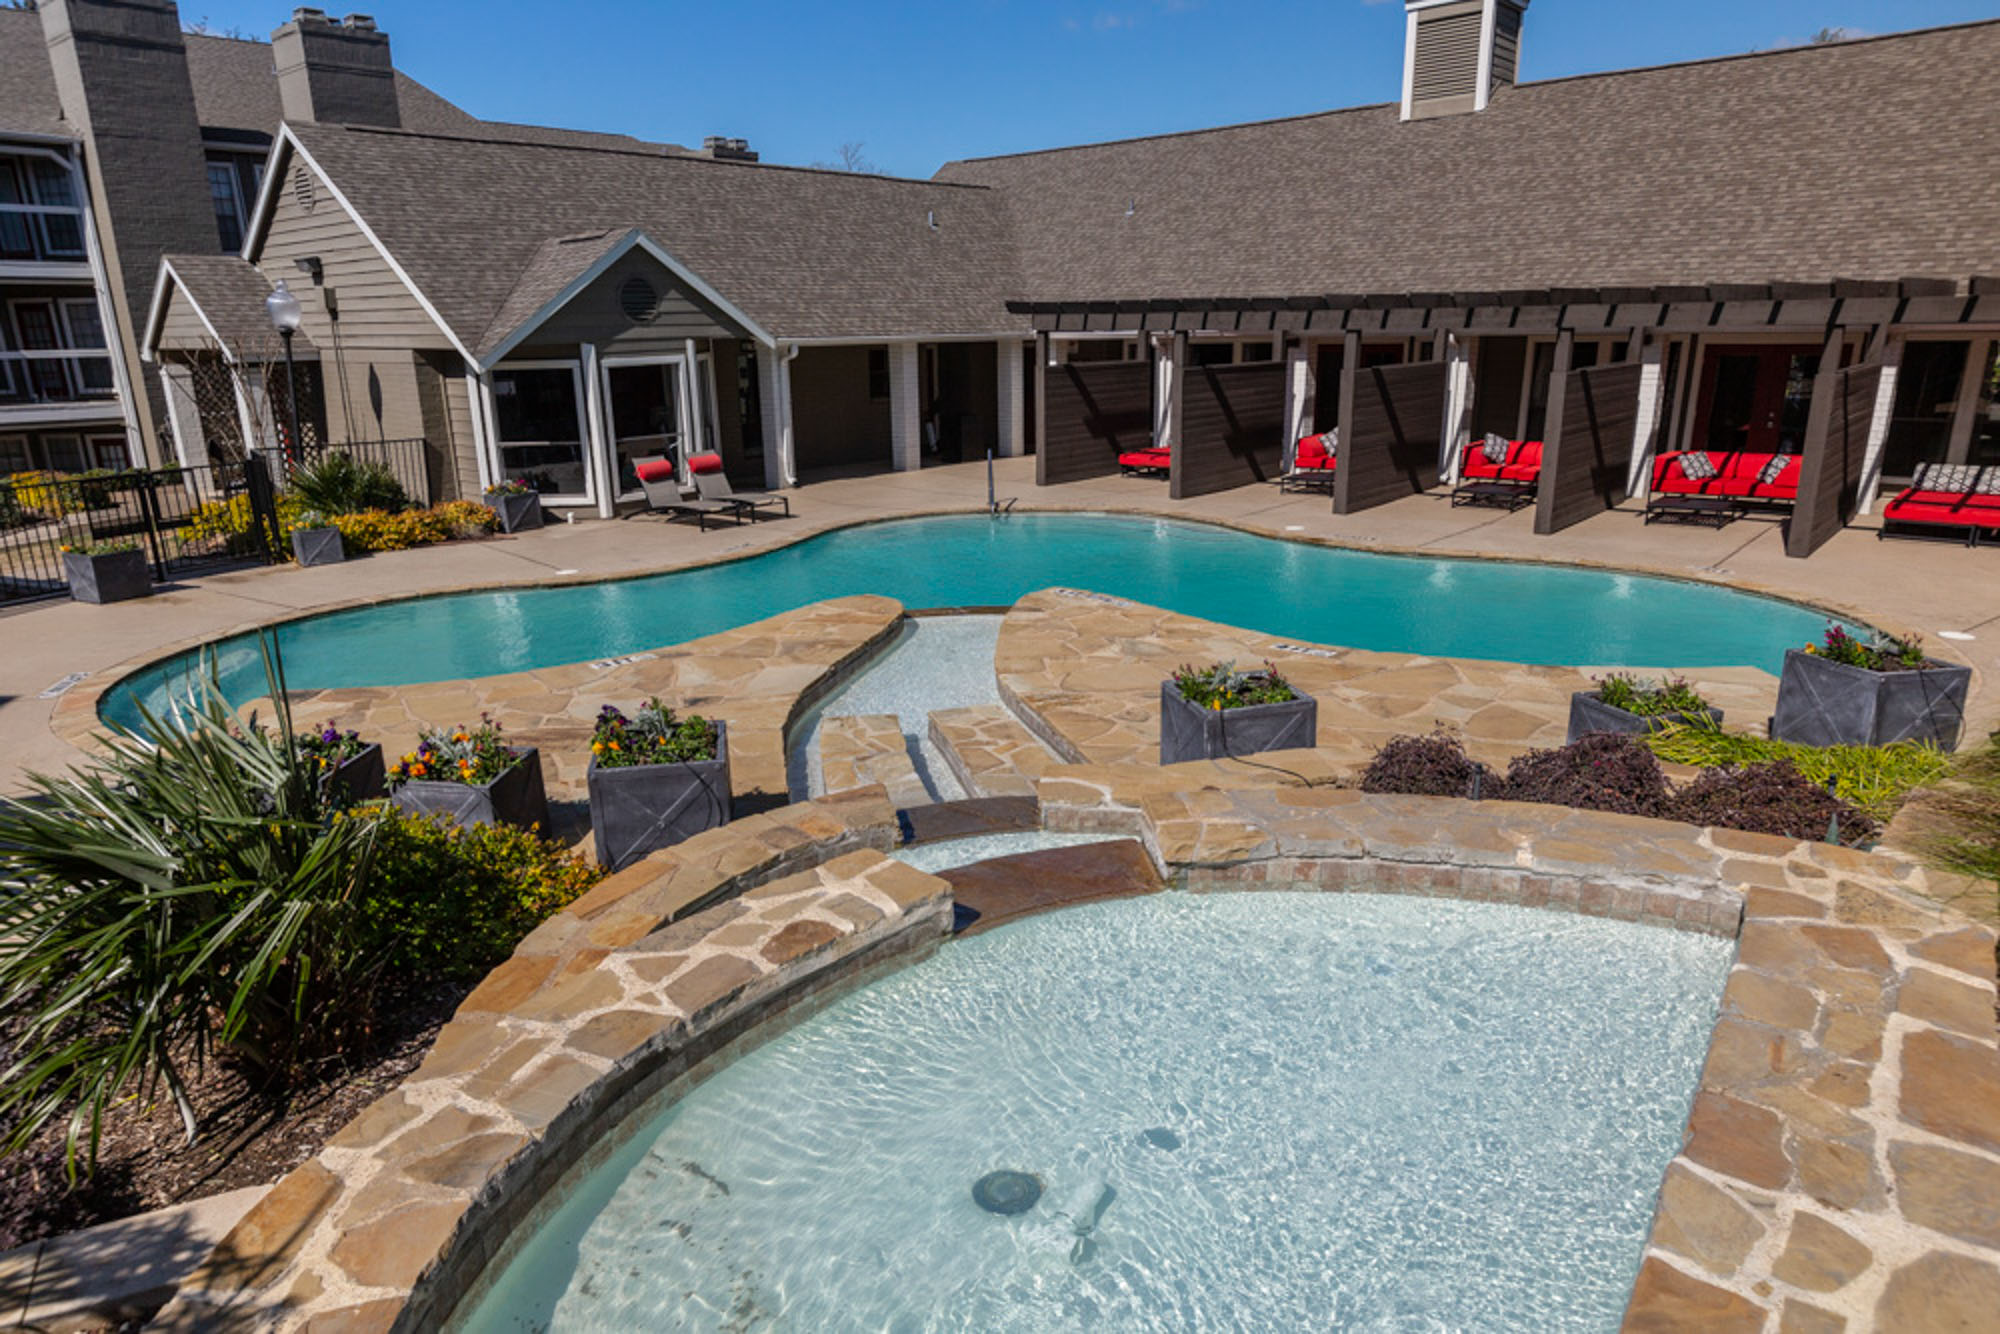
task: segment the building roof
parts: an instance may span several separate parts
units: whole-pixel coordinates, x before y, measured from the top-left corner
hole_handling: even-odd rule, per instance
[[[414,133],[353,126],[291,126],[300,144],[354,206],[466,348],[497,341],[500,312],[522,309],[551,282],[551,242],[584,234],[639,230],[763,329],[784,338],[952,335],[1023,329],[1025,322],[1005,309],[1019,286],[1010,226],[993,192],[975,187],[636,151],[529,144],[497,138]]]
[[[59,97],[47,55],[39,16],[32,10],[0,9],[0,131],[54,136],[75,137],[76,128],[62,119]]]
[[[148,316],[145,345],[151,348],[176,286],[220,341],[219,351],[232,358],[262,361],[274,354],[279,343],[264,305],[273,285],[254,267],[236,255],[164,255],[153,307]],[[302,329],[294,338],[294,352],[304,354],[314,346]]]
[[[1006,198],[1019,244],[1021,296],[1038,301],[1665,286],[2000,274],[2000,99],[1992,96],[1992,71],[2000,66],[2000,21],[1832,45],[1526,84],[1500,92],[1486,112],[1403,124],[1393,104],[1151,138],[946,164],[938,180],[987,185]]]

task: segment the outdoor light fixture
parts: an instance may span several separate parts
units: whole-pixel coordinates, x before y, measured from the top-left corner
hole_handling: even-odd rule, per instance
[[[265,300],[266,311],[283,344],[287,372],[289,436],[286,442],[287,457],[294,457],[299,446],[299,421],[296,378],[292,339],[303,323],[303,310],[300,302],[281,279]]]
[[[323,286],[323,267],[321,259],[316,256],[307,256],[295,259],[294,263],[296,268],[309,276],[314,286]]]

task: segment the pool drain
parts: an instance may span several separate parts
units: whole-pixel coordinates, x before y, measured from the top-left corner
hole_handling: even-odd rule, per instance
[[[1007,1170],[998,1170],[981,1177],[972,1188],[973,1199],[983,1210],[1003,1216],[1020,1214],[1033,1207],[1042,1194],[1042,1184],[1037,1177],[1027,1173]]]

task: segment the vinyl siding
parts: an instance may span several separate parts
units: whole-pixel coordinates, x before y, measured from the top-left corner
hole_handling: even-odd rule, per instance
[[[158,345],[161,349],[202,350],[214,348],[217,342],[204,323],[185,291],[175,284],[162,324]]]
[[[681,286],[669,271],[650,256],[638,252],[627,254],[538,328],[530,338],[535,345],[593,342],[606,356],[634,356],[683,351],[687,339],[736,338],[745,333]],[[622,289],[635,278],[649,284],[658,297],[651,319],[644,323],[635,322],[622,308]]]

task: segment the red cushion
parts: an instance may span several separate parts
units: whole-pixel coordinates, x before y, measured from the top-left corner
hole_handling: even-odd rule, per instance
[[[721,473],[723,469],[723,461],[718,452],[706,452],[691,456],[688,461],[691,474]]]
[[[1310,435],[1299,440],[1295,450],[1295,466],[1302,469],[1312,469],[1332,466],[1332,456],[1326,445],[1324,435]]]
[[[658,459],[635,463],[635,472],[642,483],[659,483],[673,480],[675,476],[675,466],[668,460]]]
[[[1171,449],[1146,449],[1122,454],[1117,457],[1121,467],[1147,469],[1171,467]]]
[[[1469,443],[1463,453],[1460,476],[1471,479],[1498,479],[1532,481],[1538,476],[1543,446],[1539,441],[1510,441],[1504,463],[1494,464],[1485,453],[1482,440]]]
[[[1966,494],[1905,490],[1884,508],[1884,517],[1889,520],[1950,525],[2000,528],[2000,496]]]

